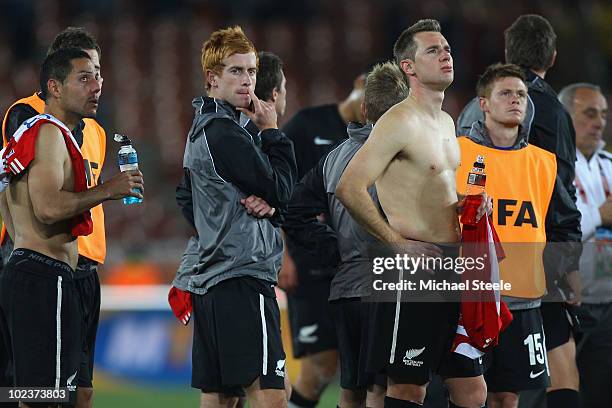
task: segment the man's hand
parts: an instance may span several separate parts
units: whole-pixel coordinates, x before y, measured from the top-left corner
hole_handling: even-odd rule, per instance
[[[257,218],[268,218],[273,216],[275,212],[275,208],[271,207],[265,200],[254,195],[250,195],[249,197],[240,200],[240,202],[246,209],[248,214],[252,215]]]
[[[487,217],[492,215],[493,205],[492,198],[485,193],[487,192],[483,192],[482,194],[483,198],[481,203],[477,211],[476,220],[479,221],[486,213]]]
[[[428,242],[412,240],[404,238],[400,234],[400,238],[390,244],[394,251],[401,256],[406,255],[410,258],[441,258],[443,254],[441,248],[433,244]],[[432,274],[434,271],[430,269],[422,268]]]
[[[483,198],[477,210],[476,217],[477,223],[481,219],[483,215],[487,214],[488,216],[492,216],[493,206],[492,198],[486,194],[486,192],[481,193]],[[466,196],[460,196],[460,199],[457,204],[457,214],[462,216],[465,206],[466,200]]]
[[[566,278],[567,282],[573,293],[574,297],[570,299],[566,300],[566,303],[573,305],[580,305],[582,300],[581,295],[581,281],[579,271],[574,271],[567,273]]]
[[[251,97],[252,105],[252,109],[240,108],[236,109],[249,117],[257,127],[261,131],[268,129],[277,129],[277,115],[274,103],[260,100],[255,94],[253,90],[249,88],[249,93]]]
[[[602,206],[599,207],[599,211],[601,216],[602,224],[602,226],[606,226],[608,227],[612,226],[612,196],[609,196]]]
[[[394,237],[386,243],[397,252],[402,254],[406,254],[410,257],[418,257],[422,256],[431,257],[440,257],[442,254],[442,250],[438,246],[428,242],[408,239],[402,236],[401,234],[394,230]]]
[[[290,254],[286,246],[283,252],[283,256],[281,269],[278,275],[278,286],[282,289],[289,293],[293,291],[297,287],[298,283],[297,270],[295,263]]]
[[[130,196],[143,199],[144,189],[143,174],[138,170],[128,170],[117,174],[99,186],[99,188],[106,192],[110,200],[115,200]]]

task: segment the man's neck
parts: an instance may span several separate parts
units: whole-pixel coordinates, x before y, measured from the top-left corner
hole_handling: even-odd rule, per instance
[[[579,150],[583,155],[588,163],[589,160],[590,161],[596,150],[594,148],[593,150],[579,149]]]
[[[505,126],[502,124],[495,122],[491,120],[485,120],[485,126],[491,140],[494,146],[501,147],[512,147],[516,142],[518,137],[519,131],[519,127],[518,125],[511,127]]]
[[[533,72],[541,78],[544,79],[547,72],[547,70],[537,70],[531,69],[532,73]]]
[[[414,100],[423,111],[436,118],[440,114],[444,97],[444,91],[434,90],[426,87],[416,81],[411,81],[410,87],[409,98]]]
[[[44,113],[47,113],[53,116],[64,124],[70,131],[74,130],[77,126],[82,117],[68,112],[62,109],[60,109],[52,104],[46,104],[45,107]]]

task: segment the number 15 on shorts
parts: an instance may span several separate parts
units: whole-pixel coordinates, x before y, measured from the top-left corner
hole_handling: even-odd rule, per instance
[[[534,378],[544,373],[547,369],[546,353],[543,336],[541,333],[534,333],[529,335],[524,339],[523,344],[528,347],[529,357],[529,362],[530,366],[537,366],[541,367],[544,366],[542,371],[534,374],[533,370],[530,374],[530,378]]]

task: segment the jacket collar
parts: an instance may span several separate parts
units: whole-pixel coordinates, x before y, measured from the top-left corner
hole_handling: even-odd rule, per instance
[[[529,90],[536,90],[542,92],[551,96],[557,99],[557,95],[553,88],[542,78],[530,69],[524,68],[523,69],[526,76],[526,82],[528,86]]]
[[[355,122],[350,122],[347,127],[347,132],[350,139],[355,141],[360,144],[364,144],[371,132],[373,128],[373,123],[368,123],[365,125]]]
[[[481,145],[492,148],[500,149],[500,147],[494,145],[484,124],[482,121],[475,121],[472,125],[468,133],[467,137],[474,142]],[[526,130],[523,126],[519,125],[519,133],[517,138],[513,146],[509,150],[518,150],[523,148],[527,146],[528,134]]]
[[[582,152],[578,149],[576,149],[577,161],[581,161],[581,160],[590,165],[593,160],[595,160],[604,149],[606,145],[606,143],[602,140],[600,140],[596,149],[592,155],[590,159],[587,159]]]
[[[196,98],[192,101],[192,105],[199,114],[216,112],[219,113],[225,113],[238,123],[242,125],[246,125],[247,119],[241,118],[241,113],[231,104],[223,100],[206,96],[201,96]]]

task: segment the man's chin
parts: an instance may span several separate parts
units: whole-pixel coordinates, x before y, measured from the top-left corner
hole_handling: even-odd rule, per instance
[[[237,100],[235,105],[233,105],[237,108],[242,108],[247,109],[249,108],[251,103],[251,99],[249,97],[249,99],[245,101],[245,100],[241,98],[240,100]]]
[[[513,127],[521,125],[523,122],[523,120],[509,119],[508,121],[502,122],[504,126],[509,127]]]

